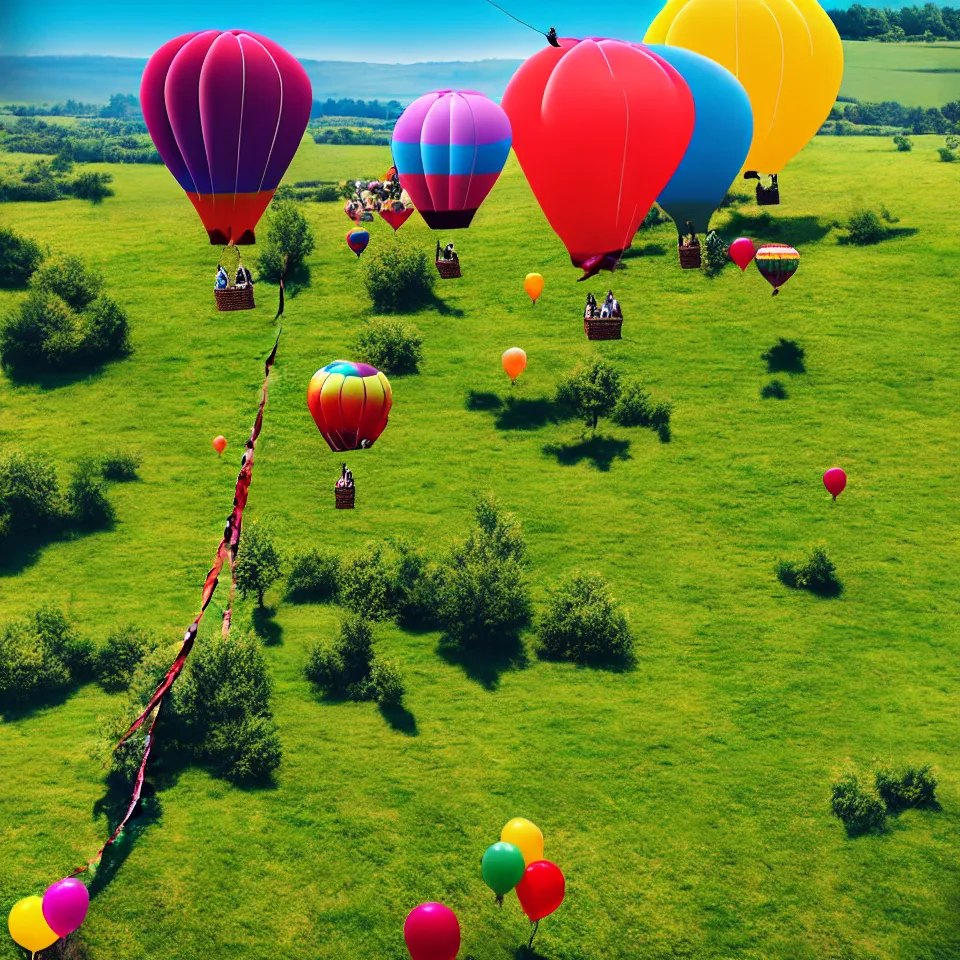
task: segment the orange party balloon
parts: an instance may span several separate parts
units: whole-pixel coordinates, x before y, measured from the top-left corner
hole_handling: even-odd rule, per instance
[[[526,353],[521,348],[513,347],[504,352],[502,356],[502,362],[504,369],[513,382],[524,370],[527,363]]]
[[[227,446],[227,439],[221,435],[214,438],[212,442],[213,447],[219,455],[222,455]]]
[[[535,305],[544,288],[544,280],[541,274],[535,273],[531,273],[526,276],[524,283],[524,288]]]

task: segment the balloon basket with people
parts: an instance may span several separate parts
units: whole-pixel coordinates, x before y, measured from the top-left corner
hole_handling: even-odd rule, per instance
[[[678,244],[678,249],[679,261],[682,269],[699,269],[702,263],[701,246],[699,240],[693,233],[685,237],[680,237]]]
[[[236,252],[236,267],[232,274],[223,266],[223,253],[217,268],[214,290],[217,310],[223,312],[254,309],[256,305],[254,297],[254,283],[249,270],[244,266],[238,249],[234,246],[224,248]]]
[[[352,472],[348,467],[346,463],[343,463],[341,474],[335,485],[335,508],[339,510],[351,510],[355,508],[355,496],[356,490]]]
[[[592,293],[587,295],[587,300],[584,310],[584,330],[588,340],[621,340],[623,318],[622,311],[619,301],[613,296],[612,291],[609,291],[602,305],[598,305],[595,297]]]
[[[780,205],[779,187],[777,174],[770,177],[770,186],[765,186],[759,174],[751,171],[744,175],[744,179],[756,178],[758,182],[756,186],[756,199],[759,206]]]
[[[441,279],[454,279],[462,276],[459,258],[455,251],[453,242],[448,243],[445,248],[441,249],[440,242],[437,241],[436,249],[435,264]]]

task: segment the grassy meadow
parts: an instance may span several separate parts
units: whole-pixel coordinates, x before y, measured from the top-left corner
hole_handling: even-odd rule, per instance
[[[601,571],[627,608],[637,640],[638,667],[622,674],[537,662],[480,678],[437,654],[438,635],[381,626],[379,646],[404,667],[410,722],[391,725],[373,704],[324,703],[302,676],[308,646],[336,630],[337,608],[279,604],[268,657],[284,755],[274,789],[238,790],[195,767],[160,786],[160,817],[142,831],[116,875],[95,897],[81,935],[90,960],[405,959],[402,919],[417,902],[441,899],[459,914],[465,959],[511,959],[530,930],[514,896],[498,911],[479,874],[479,858],[511,816],[528,816],[544,830],[547,854],[567,875],[566,903],[540,926],[535,955],[552,960],[946,960],[960,955],[960,673],[957,439],[960,417],[960,318],[956,306],[960,187],[957,166],[937,162],[933,136],[900,155],[887,138],[816,138],[781,177],[782,205],[764,222],[753,203],[715,218],[725,235],[794,243],[804,258],[797,274],[775,299],[755,268],[728,268],[714,281],[678,267],[670,225],[640,236],[622,272],[582,285],[512,159],[470,230],[455,236],[465,276],[437,286],[440,304],[411,318],[426,338],[422,374],[395,379],[391,424],[373,449],[347,458],[358,482],[356,512],[334,512],[332,487],[342,458],[328,451],[305,408],[306,383],[319,366],[351,354],[351,341],[370,312],[341,204],[303,205],[317,237],[309,285],[288,301],[247,517],[271,516],[286,551],[404,537],[440,548],[468,527],[473,492],[490,490],[524,522],[535,601],[565,572]],[[98,206],[78,201],[0,206],[2,222],[99,268],[131,319],[134,354],[92,376],[0,385],[0,446],[46,453],[65,477],[78,458],[113,448],[143,453],[142,482],[110,487],[118,525],[4,559],[0,577],[0,623],[44,605],[60,606],[99,641],[117,624],[135,621],[174,643],[197,611],[200,586],[221,534],[273,333],[276,288],[258,285],[256,312],[217,315],[211,293],[217,257],[190,205],[162,166],[109,166],[117,195]],[[59,704],[0,723],[0,893],[3,909],[81,865],[107,838],[102,768],[89,752],[114,698],[89,685]],[[591,441],[576,423],[544,423],[542,401],[579,358],[600,354],[674,403],[672,441],[604,423]],[[828,807],[832,780],[851,765],[871,774],[879,759],[936,765],[942,811],[904,813],[881,835],[849,839]],[[287,180],[343,178],[387,169],[388,148],[319,146],[305,140]],[[776,558],[801,556],[825,542],[846,589],[834,600],[786,590],[773,575]],[[843,246],[832,223],[859,202],[887,204],[900,234],[873,248]],[[622,342],[587,343],[581,321],[584,295],[612,284],[626,314]],[[806,349],[806,373],[786,374],[787,400],[760,399],[769,375],[760,356],[782,336]],[[516,396],[515,416],[467,409],[470,390]],[[529,366],[512,391],[499,357],[511,345],[527,350]],[[848,471],[849,489],[833,505],[820,477],[832,465]],[[541,302],[532,308],[521,282],[534,269],[547,280]],[[415,217],[401,233],[432,251],[436,237]],[[209,445],[219,432],[231,443],[221,461]],[[19,956],[10,939],[0,936],[0,959]],[[0,291],[0,311],[24,294]],[[378,218],[370,248],[390,232]]]
[[[960,97],[960,43],[952,42],[932,43],[887,43],[856,41],[843,41],[845,62],[841,94],[869,102],[896,101],[906,106],[939,107]]]

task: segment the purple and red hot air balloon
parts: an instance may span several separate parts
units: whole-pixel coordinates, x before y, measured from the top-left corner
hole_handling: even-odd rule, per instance
[[[368,231],[362,228],[353,228],[346,234],[346,240],[349,247],[356,255],[359,258],[369,244],[370,239],[370,235]]]
[[[212,244],[254,244],[256,227],[298,148],[310,116],[313,90],[305,70],[291,54],[269,39],[251,32],[209,30],[182,35],[166,43],[150,58],[142,78],[140,96],[145,122],[161,158],[191,200],[206,228]]]
[[[502,109],[483,94],[473,92],[437,91],[421,97],[408,106],[397,122],[393,133],[392,150],[401,185],[431,229],[458,229],[468,227],[480,205],[493,188],[509,155],[512,139],[510,121]]]

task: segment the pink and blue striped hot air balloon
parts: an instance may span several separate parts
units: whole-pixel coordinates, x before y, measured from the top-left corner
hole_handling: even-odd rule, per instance
[[[431,229],[456,229],[468,227],[480,205],[496,183],[509,154],[512,138],[510,122],[503,110],[485,95],[475,92],[437,91],[421,97],[408,106],[395,125],[392,143],[393,156],[402,186]]]
[[[209,30],[180,36],[164,44],[149,60],[142,76],[140,97],[145,122],[160,156],[196,208],[213,244],[254,244],[254,230],[296,152],[310,117],[313,90],[305,70],[291,54],[269,39],[251,32]]]

